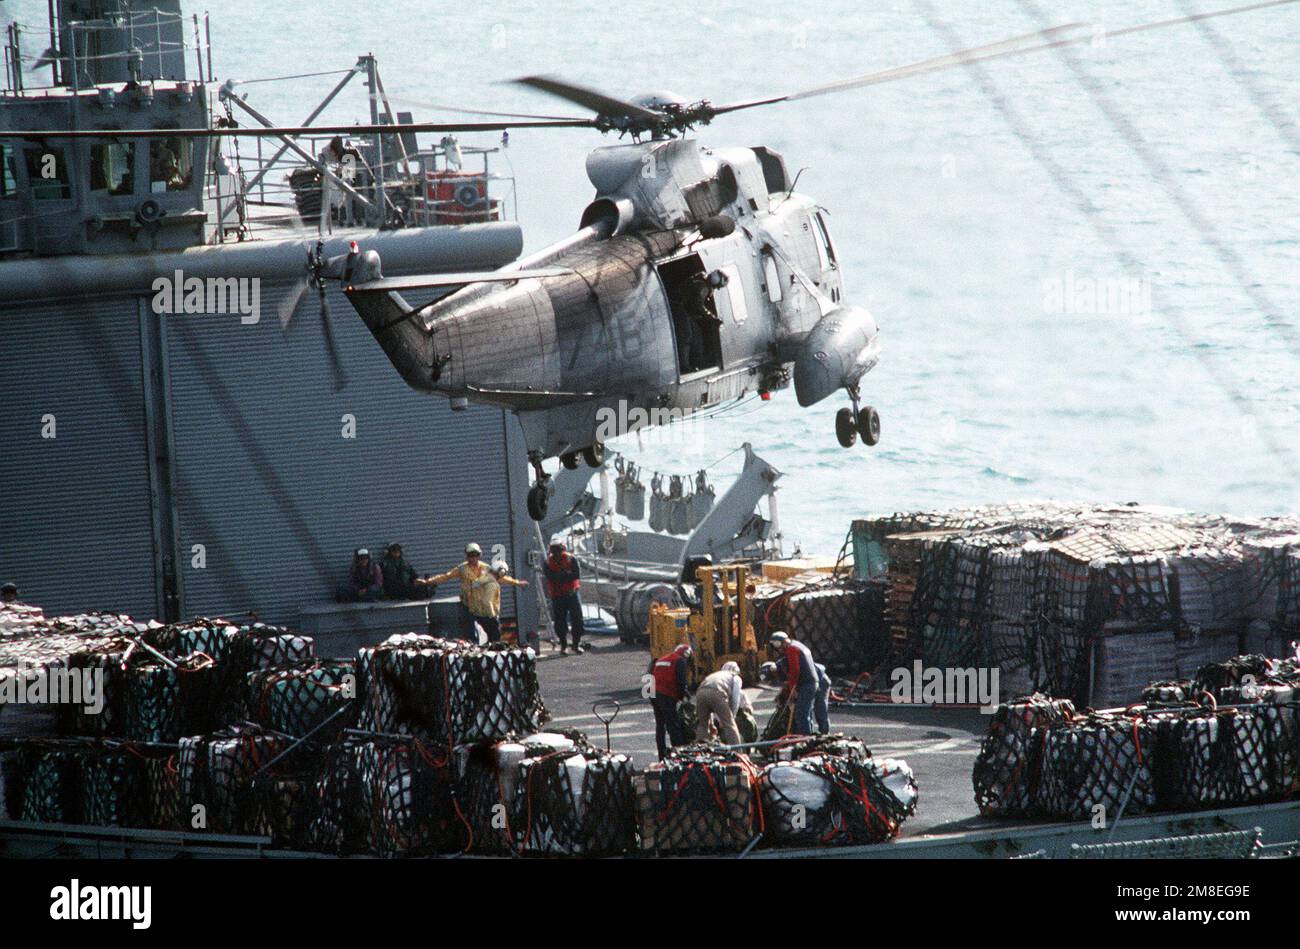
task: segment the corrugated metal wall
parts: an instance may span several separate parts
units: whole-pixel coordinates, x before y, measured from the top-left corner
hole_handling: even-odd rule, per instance
[[[157,591],[142,379],[140,328],[137,299],[122,297],[106,300],[37,304],[1,310],[3,337],[0,346],[0,580],[14,580],[26,598],[55,614],[105,608],[148,617],[156,613]],[[43,416],[54,416],[54,438],[42,438]]]
[[[483,408],[453,414],[445,400],[419,395],[405,385],[338,289],[330,289],[333,330],[349,382],[341,391],[334,391],[315,293],[306,294],[286,335],[273,314],[286,288],[262,287],[263,320],[243,326],[236,317],[172,317],[166,322],[166,350],[174,444],[184,604],[188,613],[220,614],[255,604],[263,618],[289,622],[302,606],[327,600],[346,573],[351,551],[358,546],[381,548],[393,539],[403,543],[407,558],[422,572],[442,571],[459,562],[464,543],[501,544],[512,561],[503,413]],[[195,566],[194,545],[202,545],[205,565]]]
[[[330,290],[334,331],[350,381],[344,390],[334,392],[314,292],[304,297],[289,334],[282,333],[274,311],[284,289],[262,284],[260,322],[244,326],[237,315],[168,316],[161,325],[161,399],[153,400],[164,432],[170,425],[171,478],[160,489],[160,506],[173,493],[179,556],[182,616],[231,614],[251,609],[266,621],[293,623],[300,607],[328,601],[344,576],[353,547],[400,540],[417,570],[436,573],[459,563],[464,544],[474,539],[489,553],[499,544],[518,575],[523,575],[530,524],[525,513],[512,528],[511,505],[521,512],[528,479],[517,421],[483,406],[453,413],[444,399],[417,394],[404,384],[337,288]],[[99,608],[151,617],[160,614],[160,554],[155,551],[139,315],[148,298],[120,297],[70,305],[25,304],[0,307],[5,336],[0,361],[0,576],[18,582],[26,598],[53,613]],[[532,590],[503,596],[504,612],[531,627],[537,613]],[[40,439],[40,418],[48,412],[57,417],[57,439]],[[355,418],[355,438],[344,438],[345,414]],[[194,545],[202,545],[204,564],[197,567]]]

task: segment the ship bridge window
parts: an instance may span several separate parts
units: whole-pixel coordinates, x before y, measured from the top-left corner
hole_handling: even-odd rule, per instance
[[[192,179],[193,142],[189,139],[177,136],[160,139],[155,139],[150,142],[150,189],[152,193],[188,190]]]
[[[106,191],[111,195],[131,195],[134,190],[134,165],[135,147],[133,143],[94,144],[90,151],[90,186],[92,191]]]
[[[33,147],[25,150],[25,159],[27,174],[33,197],[37,200],[65,200],[71,197],[67,165],[64,155],[64,149],[59,147]]]
[[[0,176],[0,197],[8,197],[14,195],[17,190],[13,160],[13,146],[4,142],[0,147],[0,166],[2,166],[2,176]]]

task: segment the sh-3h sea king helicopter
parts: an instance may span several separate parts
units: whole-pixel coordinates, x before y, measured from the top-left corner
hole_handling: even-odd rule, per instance
[[[861,379],[880,359],[879,325],[867,309],[846,303],[839,261],[823,210],[813,198],[797,193],[782,156],[766,148],[712,148],[686,135],[726,113],[901,79],[971,63],[1256,9],[1268,3],[1101,32],[1082,24],[1069,24],[909,65],[782,95],[721,105],[658,92],[626,100],[552,77],[530,76],[516,82],[594,111],[593,128],[632,136],[632,143],[598,148],[589,155],[585,168],[596,193],[573,236],[494,273],[382,279],[375,254],[350,262],[346,294],[406,382],[418,390],[512,409],[520,420],[536,478],[528,498],[529,515],[540,521],[546,514],[548,477],[541,462],[556,455],[568,468],[603,462],[603,440],[756,392],[764,398],[793,381],[797,402],[806,408],[844,389],[851,404],[836,413],[836,435],[841,445],[876,444],[881,434],[878,412],[860,401]],[[432,291],[434,299],[411,303],[406,297]]]
[[[919,76],[965,65],[1293,3],[1298,0],[1268,1],[1105,31],[1078,22],[792,93],[720,105],[661,92],[625,100],[555,78],[535,76],[516,81],[594,112],[594,118],[457,110],[492,118],[488,122],[402,124],[404,133],[498,131],[516,127],[589,128],[631,136],[631,143],[598,148],[587,158],[586,171],[596,191],[574,235],[497,271],[384,279],[378,253],[354,245],[350,253],[326,258],[319,243],[308,255],[306,277],[320,289],[325,279],[340,279],[351,302],[405,381],[417,390],[446,395],[455,406],[475,402],[511,409],[519,418],[536,479],[527,499],[530,515],[540,521],[546,514],[549,480],[542,461],[557,456],[566,467],[602,464],[605,439],[755,393],[765,396],[792,383],[800,406],[810,406],[843,389],[851,403],[836,414],[836,433],[841,445],[876,444],[881,428],[876,409],[860,404],[861,379],[880,359],[879,328],[868,310],[845,302],[840,266],[823,211],[813,198],[797,193],[781,155],[765,148],[709,148],[686,134],[728,113]],[[392,125],[160,129],[131,132],[135,138],[391,134]],[[104,138],[108,131],[86,128],[58,132],[0,130],[0,139]]]

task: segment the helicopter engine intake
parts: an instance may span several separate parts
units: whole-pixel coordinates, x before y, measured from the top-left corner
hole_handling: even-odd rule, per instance
[[[869,311],[858,306],[840,306],[825,314],[807,335],[796,356],[793,376],[797,400],[800,406],[806,407],[815,404],[840,389],[855,387],[860,378],[878,363],[880,348],[878,324]]]

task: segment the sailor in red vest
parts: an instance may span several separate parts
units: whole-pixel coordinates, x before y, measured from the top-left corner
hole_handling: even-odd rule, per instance
[[[678,714],[678,703],[686,696],[689,677],[689,664],[692,654],[689,644],[681,644],[668,654],[652,660],[649,671],[652,678],[652,690],[650,698],[655,717],[656,743],[660,760],[665,757],[669,746],[665,739],[665,732],[672,746],[684,745],[691,741],[691,735]]]
[[[769,652],[776,660],[777,673],[786,681],[778,700],[794,702],[794,714],[791,730],[792,735],[813,735],[813,714],[822,681],[822,676],[807,645],[791,638],[784,631],[774,631],[769,637],[767,647]]]
[[[578,560],[566,551],[565,544],[557,539],[550,544],[550,551],[543,568],[556,634],[560,642],[562,655],[568,653],[568,635],[571,629],[575,654],[582,654],[584,650],[581,640],[585,630],[579,593],[580,583],[580,570]]]

